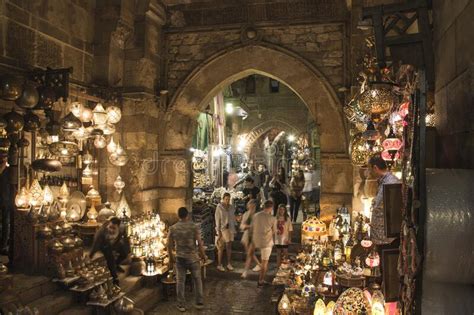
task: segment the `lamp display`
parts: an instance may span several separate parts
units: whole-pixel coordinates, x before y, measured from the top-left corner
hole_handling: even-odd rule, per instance
[[[15,198],[15,204],[18,210],[21,211],[26,211],[29,209],[30,203],[29,205],[30,200],[30,196],[29,192],[26,187],[22,187],[20,191]]]
[[[370,117],[379,116],[387,113],[391,109],[394,102],[393,85],[387,82],[372,82],[374,83],[369,83],[369,85],[361,94],[359,98],[359,106],[361,111]]]
[[[82,122],[88,123],[92,121],[93,117],[93,112],[90,108],[86,107],[84,107],[82,111],[81,116],[80,118]]]

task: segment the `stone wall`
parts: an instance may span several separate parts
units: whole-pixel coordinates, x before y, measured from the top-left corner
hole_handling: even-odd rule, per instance
[[[474,1],[458,0],[451,1],[435,0],[433,4],[435,64],[435,100],[436,128],[439,134],[438,161],[438,167],[445,168],[474,168],[474,126],[472,122],[474,118],[474,42],[470,33],[474,27]]]
[[[42,67],[61,68],[74,67],[72,79],[83,82],[88,82],[92,81],[93,53],[94,19],[95,0],[79,1],[68,0],[60,1],[32,0],[6,0],[0,2],[3,12],[0,18],[0,31],[2,40],[0,42],[0,63],[22,69],[29,69],[35,67]]]
[[[262,41],[278,45],[296,53],[310,62],[317,67],[333,86],[335,90],[344,85],[345,80],[344,65],[344,51],[343,40],[345,36],[345,26],[341,23],[319,25],[289,25],[265,27],[258,27],[257,32]],[[199,32],[193,31],[180,32],[176,29],[172,28],[165,34],[167,46],[166,67],[168,89],[171,95],[189,74],[199,65],[218,52],[232,47],[241,43],[241,29]]]

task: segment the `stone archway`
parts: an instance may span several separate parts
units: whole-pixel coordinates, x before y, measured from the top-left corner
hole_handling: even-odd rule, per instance
[[[191,181],[188,149],[190,145],[197,115],[221,89],[232,82],[252,74],[259,74],[271,77],[282,82],[292,89],[305,103],[319,128],[320,135],[322,176],[321,199],[322,214],[330,216],[341,203],[351,204],[352,190],[352,167],[348,158],[348,137],[342,111],[342,107],[333,89],[321,73],[310,63],[296,54],[277,46],[259,43],[226,49],[215,55],[196,68],[185,80],[174,94],[169,105],[168,120],[162,146],[161,161],[173,161],[174,165],[181,165],[181,167],[165,168],[160,173],[160,186],[163,192],[160,202],[160,208],[163,214],[174,214],[178,206],[186,205],[190,206],[191,188]]]

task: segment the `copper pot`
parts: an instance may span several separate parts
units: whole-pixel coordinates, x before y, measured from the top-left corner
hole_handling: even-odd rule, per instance
[[[30,109],[35,107],[39,100],[39,94],[37,90],[35,82],[27,81],[23,84],[23,90],[20,97],[14,102],[19,106],[26,109]]]
[[[23,88],[23,80],[17,77],[10,75],[6,75],[1,78],[0,83],[0,95],[2,99],[13,101],[17,100],[21,96]]]

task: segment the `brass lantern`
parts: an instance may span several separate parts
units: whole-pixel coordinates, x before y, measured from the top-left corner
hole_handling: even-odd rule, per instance
[[[368,86],[360,95],[358,104],[362,112],[370,117],[379,118],[385,114],[391,109],[394,102],[395,96],[393,92],[393,84],[388,82],[371,82]]]
[[[369,157],[374,154],[382,151],[382,147],[375,142],[372,146],[368,145],[366,141],[361,134],[355,134],[351,142],[350,148],[351,160],[353,165],[360,166],[366,165]]]

